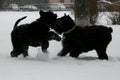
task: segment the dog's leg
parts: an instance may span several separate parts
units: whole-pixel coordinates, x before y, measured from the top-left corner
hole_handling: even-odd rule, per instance
[[[23,56],[24,57],[30,56],[28,54],[28,50],[25,49],[23,53],[22,52]]]
[[[63,47],[63,48],[58,54],[58,56],[66,56],[69,52],[69,48],[65,47]]]
[[[11,56],[12,57],[18,57],[18,55],[17,51],[13,50],[13,52],[12,50],[10,54]]]
[[[10,54],[11,56],[12,57],[17,57],[23,52],[21,51],[23,50],[19,49],[15,48],[17,49],[13,49],[13,52],[12,50]]]
[[[47,49],[49,46],[49,42],[47,41],[43,41],[41,44],[42,51],[45,53],[48,53]]]
[[[13,49],[10,54],[11,57],[18,57],[19,53],[20,54],[18,50],[19,50],[19,48],[17,44],[17,40],[15,39],[13,35],[12,34],[11,38]]]
[[[99,59],[104,60],[104,59],[108,60],[108,55],[106,53],[106,48],[103,47],[99,49],[96,49],[97,54]]]
[[[28,55],[28,45],[24,45],[22,51],[23,49],[22,53],[23,57],[27,57]]]
[[[70,52],[70,56],[76,58],[79,56],[79,50],[71,50]]]

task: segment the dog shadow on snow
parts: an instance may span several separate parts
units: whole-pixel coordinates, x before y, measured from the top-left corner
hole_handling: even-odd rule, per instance
[[[81,57],[78,57],[77,60],[81,60],[88,61],[99,60],[97,57],[89,56],[85,56]]]
[[[41,61],[45,62],[54,61],[63,61],[61,62],[66,61],[64,62],[69,61],[67,62],[71,61],[72,61],[72,62],[77,60],[78,61],[99,61],[99,59],[95,56],[80,56],[77,58],[73,58],[69,56],[63,57],[57,56],[53,57],[49,57],[49,55],[44,55],[45,54],[41,53],[39,54],[35,55],[37,56],[30,56],[25,58],[21,56],[22,57],[16,58],[11,58],[13,59],[17,60],[15,59],[19,60],[26,61],[34,61],[32,62],[36,61],[40,62],[38,61],[42,62]],[[104,61],[113,62],[120,61],[120,57],[112,57],[110,55],[108,60],[106,60]],[[100,59],[100,61],[101,61],[101,60]]]
[[[77,58],[77,60],[88,61],[94,61],[99,60],[97,57],[93,56],[81,56]],[[120,57],[115,57],[109,56],[109,59],[104,61],[113,62],[120,61]]]
[[[67,62],[72,61],[77,61],[75,60],[80,61],[91,61],[100,60],[96,57],[90,56],[84,56],[76,58],[68,57],[70,56],[62,57],[57,56],[50,58],[52,57],[46,56],[41,56],[37,57],[39,56],[33,56],[35,57],[32,56],[28,56],[30,57],[22,58],[24,57],[12,58],[13,59],[14,59],[18,61],[18,60],[25,61],[34,61],[32,62],[36,61],[40,61],[41,63],[41,61],[45,62],[48,61],[46,62],[53,61],[63,61],[61,62],[66,61],[64,62],[69,61]],[[120,58],[119,59],[120,61]]]

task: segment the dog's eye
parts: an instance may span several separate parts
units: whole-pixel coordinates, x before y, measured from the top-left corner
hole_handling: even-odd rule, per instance
[[[59,21],[58,19],[57,24],[62,25],[62,21],[60,19]]]

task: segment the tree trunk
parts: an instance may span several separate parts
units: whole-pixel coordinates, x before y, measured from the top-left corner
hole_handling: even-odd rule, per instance
[[[98,13],[97,4],[97,0],[89,0],[89,5],[90,9],[89,7],[90,11],[89,9],[90,13],[90,22],[91,24],[95,24],[97,19]]]
[[[87,25],[94,24],[96,20],[97,12],[97,0],[75,0],[75,18],[76,24],[83,27]]]
[[[0,10],[2,10],[2,0],[0,0]]]
[[[89,1],[87,0],[75,0],[75,20],[77,25],[81,26],[85,26],[90,24],[89,11],[89,6],[88,8]]]

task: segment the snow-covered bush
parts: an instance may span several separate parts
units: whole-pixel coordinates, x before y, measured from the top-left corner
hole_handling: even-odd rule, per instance
[[[108,15],[108,16],[112,22],[113,25],[118,24],[120,24],[120,12],[111,12],[111,15]]]

